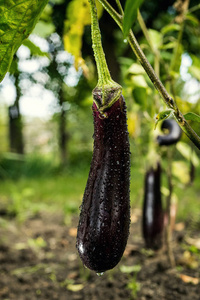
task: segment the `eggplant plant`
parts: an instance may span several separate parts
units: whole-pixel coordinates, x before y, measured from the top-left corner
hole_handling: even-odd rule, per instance
[[[129,190],[130,182],[130,148],[127,128],[126,109],[125,101],[121,91],[121,86],[114,82],[111,78],[106,62],[105,57],[101,43],[101,37],[98,22],[96,8],[94,0],[90,0],[91,13],[92,19],[92,36],[94,53],[97,65],[98,77],[98,82],[96,87],[93,91],[93,98],[94,136],[94,140],[93,155],[88,179],[83,198],[78,228],[76,245],[79,255],[85,266],[97,273],[101,273],[106,271],[115,267],[120,260],[125,249],[129,234],[130,214],[130,194]]]

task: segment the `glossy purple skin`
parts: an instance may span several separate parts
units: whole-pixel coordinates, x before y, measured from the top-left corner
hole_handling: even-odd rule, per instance
[[[130,148],[127,127],[126,108],[124,99],[122,95],[119,100],[112,105],[106,112],[108,118],[103,118],[97,110],[97,106],[93,103],[94,130],[94,148],[90,171],[82,202],[80,218],[78,228],[76,246],[84,265],[90,269],[98,273],[114,268],[121,259],[127,243],[129,233],[130,215],[130,193],[129,189],[130,181]]]
[[[145,190],[143,206],[143,221],[142,225],[143,235],[145,242],[147,248],[156,249],[161,248],[162,244],[162,235],[164,224],[164,215],[162,207],[161,190],[160,192],[161,184],[161,167],[158,162],[156,169],[151,168],[147,172],[145,178]]]
[[[182,134],[182,130],[181,129],[177,123],[174,119],[168,119],[164,120],[161,127],[162,131],[165,129],[168,129],[169,131],[169,133],[165,135],[161,135],[157,137],[157,141],[160,146],[167,146],[172,145],[176,143],[180,140]]]

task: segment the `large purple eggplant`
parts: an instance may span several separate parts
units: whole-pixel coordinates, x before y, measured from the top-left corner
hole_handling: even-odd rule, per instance
[[[163,132],[166,128],[168,131],[168,133],[164,135],[160,135],[157,137],[157,141],[160,146],[164,146],[165,145],[167,146],[172,145],[176,143],[180,140],[182,134],[182,130],[181,129],[177,123],[174,119],[165,119],[162,124],[161,129]]]
[[[162,206],[161,191],[161,168],[160,163],[157,163],[155,170],[152,166],[146,173],[145,180],[145,190],[143,206],[143,221],[142,225],[143,235],[147,248],[158,249],[162,246],[162,235],[164,224],[163,219],[164,221],[164,215]]]
[[[83,198],[77,235],[77,248],[84,265],[95,272],[100,273],[115,267],[120,260],[122,256],[126,246],[129,233],[130,215],[130,194],[129,190],[130,180],[130,148],[127,128],[126,107],[123,95],[118,100],[102,114],[98,109],[94,101],[93,106],[94,128],[94,145],[92,161],[88,179]]]

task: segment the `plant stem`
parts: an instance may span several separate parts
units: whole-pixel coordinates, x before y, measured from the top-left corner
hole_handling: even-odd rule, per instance
[[[98,82],[96,87],[93,91],[93,97],[98,109],[102,111],[102,113],[116,101],[121,93],[121,86],[112,80],[107,64],[101,40],[101,34],[99,26],[96,5],[95,0],[89,0],[91,13],[91,24],[92,44],[93,50],[96,63],[97,67],[98,77]],[[111,90],[115,92],[111,96]]]
[[[111,79],[110,73],[108,69],[107,63],[105,57],[104,51],[102,45],[101,39],[101,35],[98,22],[97,9],[96,10],[95,0],[89,0],[91,12],[91,21],[92,41],[92,45],[97,66],[98,78],[98,83],[97,85],[101,86],[108,83]]]
[[[128,37],[128,41],[131,47],[137,58],[138,59],[145,70],[150,79],[160,94],[164,101],[167,106],[168,107],[173,110],[173,115],[177,122],[181,128],[189,138],[196,146],[200,151],[200,138],[187,122],[172,97],[170,96],[160,80],[159,79],[151,65],[148,61],[142,50],[139,45],[131,29]],[[122,22],[123,16],[116,12],[116,11],[108,2],[107,0],[98,0],[103,6],[115,21],[117,23],[121,30],[122,30]]]
[[[172,151],[170,148],[167,153],[168,159],[167,175],[169,190],[169,194],[167,198],[166,209],[168,220],[166,228],[166,239],[167,253],[169,261],[170,264],[172,268],[175,267],[175,261],[172,246],[172,229],[173,231],[171,224],[172,226],[171,205],[171,201],[173,188],[172,177],[172,171],[171,173],[172,165]]]

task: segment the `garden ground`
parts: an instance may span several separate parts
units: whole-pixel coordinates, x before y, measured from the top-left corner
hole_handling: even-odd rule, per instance
[[[67,224],[63,214],[58,212],[41,212],[21,223],[17,221],[15,217],[11,215],[5,210],[1,210],[0,227],[0,299],[5,300],[15,299],[24,300],[46,299],[71,300],[83,300],[135,299],[144,300],[148,299],[171,300],[199,300],[200,290],[200,222],[192,219],[176,224],[173,236],[173,246],[176,262],[176,268],[170,268],[164,248],[158,252],[150,251],[144,248],[144,244],[141,235],[141,210],[135,208],[132,212],[131,229],[127,247],[120,263],[112,270],[108,271],[102,276],[98,276],[93,272],[83,267],[75,248],[76,230],[78,219],[75,215]]]

